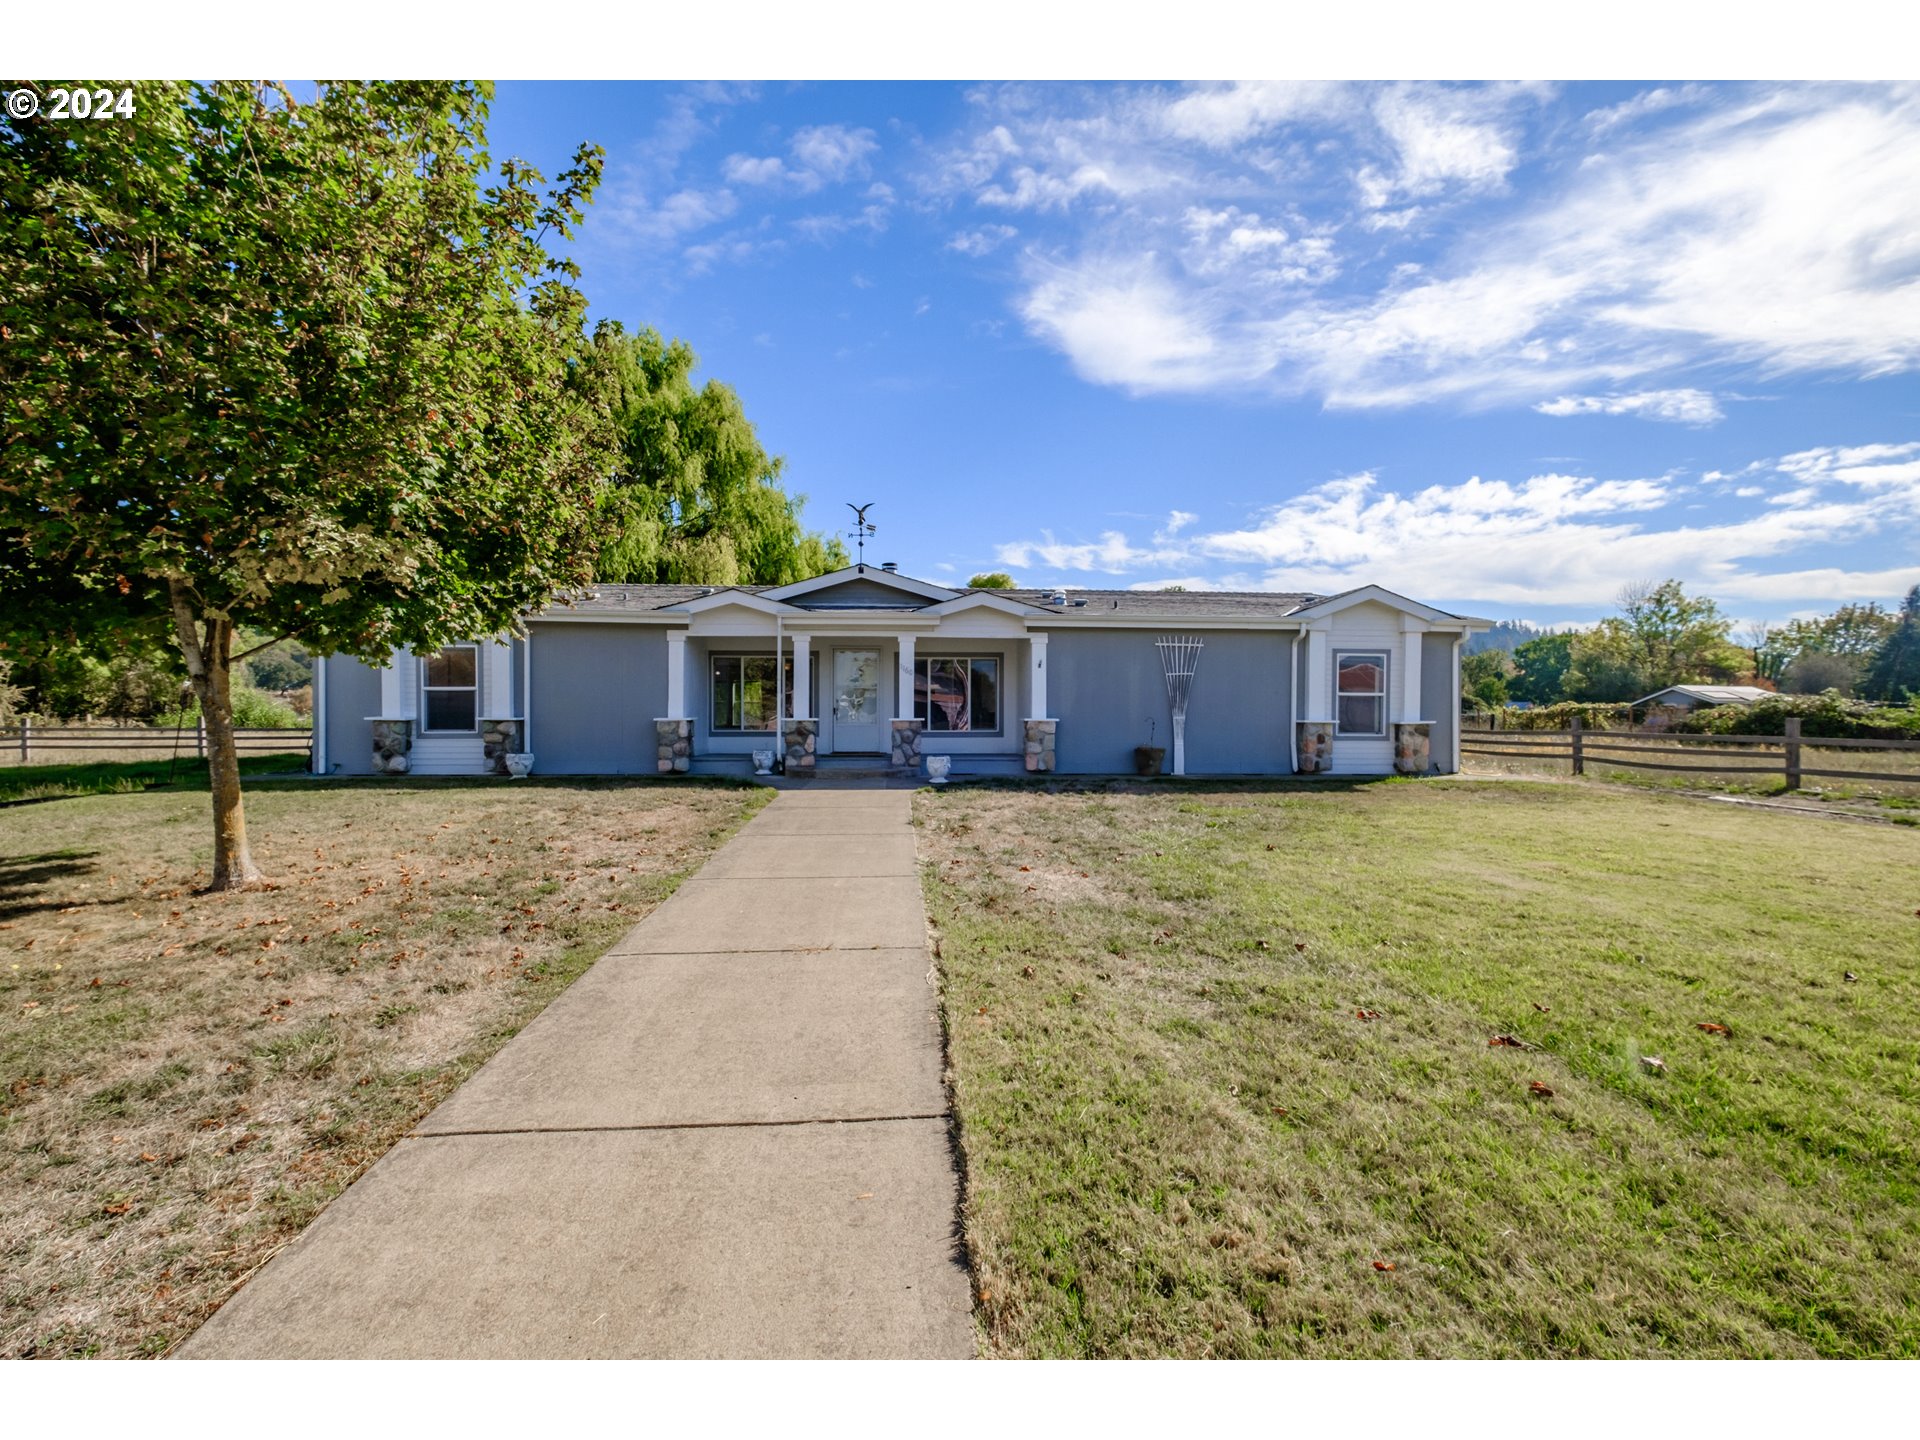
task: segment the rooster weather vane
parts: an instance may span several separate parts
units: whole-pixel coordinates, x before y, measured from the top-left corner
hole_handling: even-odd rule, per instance
[[[864,540],[874,535],[877,527],[867,521],[866,514],[874,502],[868,502],[863,505],[854,505],[850,502],[846,502],[849,509],[854,511],[856,519],[853,529],[857,542],[860,565],[864,566]]]

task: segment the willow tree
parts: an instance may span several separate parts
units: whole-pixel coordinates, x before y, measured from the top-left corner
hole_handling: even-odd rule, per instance
[[[606,376],[620,441],[620,463],[599,498],[600,547],[597,578],[611,582],[715,584],[785,584],[846,566],[850,560],[840,540],[804,530],[798,517],[805,497],[786,493],[779,484],[784,462],[766,452],[735,391],[713,379],[696,389],[690,377],[698,359],[685,341],[667,341],[650,328],[631,335],[611,323],[595,334],[595,357]]]
[[[215,835],[213,889],[259,879],[248,848],[229,698],[239,626],[383,663],[395,648],[500,632],[559,588],[590,580],[592,496],[614,465],[614,438],[571,264],[548,254],[547,236],[569,237],[600,178],[601,151],[585,145],[553,185],[514,160],[494,164],[483,147],[488,85],[437,83],[326,84],[302,99],[275,85],[140,84],[136,116],[107,123],[6,121],[0,131],[0,629],[164,638],[179,648],[207,725]]]

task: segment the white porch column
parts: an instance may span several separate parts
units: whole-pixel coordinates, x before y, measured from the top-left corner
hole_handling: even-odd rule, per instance
[[[381,670],[380,712],[384,719],[415,719],[417,714],[417,660],[410,648],[404,646],[396,648],[387,666]]]
[[[1039,719],[1048,718],[1048,703],[1046,661],[1048,638],[1045,634],[1034,634],[1029,637],[1030,650],[1029,701],[1030,718]]]
[[[1328,723],[1332,721],[1332,679],[1329,631],[1324,622],[1317,622],[1308,629],[1307,695],[1303,709],[1303,718],[1308,722]]]
[[[813,719],[811,699],[811,678],[810,635],[789,631],[789,638],[794,648],[794,698],[792,719]]]
[[[1402,653],[1400,722],[1410,724],[1423,722],[1421,697],[1422,679],[1422,655],[1424,626],[1417,617],[1407,615],[1402,617]]]
[[[907,720],[915,719],[915,635],[908,633],[897,637],[898,653],[896,692],[896,719]]]
[[[680,719],[688,716],[686,696],[686,632],[669,630],[666,636],[667,684],[666,718]]]

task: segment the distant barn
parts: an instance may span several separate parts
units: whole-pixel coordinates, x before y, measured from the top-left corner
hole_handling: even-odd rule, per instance
[[[1643,716],[1643,723],[1658,729],[1663,722],[1676,719],[1699,708],[1730,704],[1747,705],[1776,693],[1759,687],[1744,685],[1681,684],[1668,687],[1631,703],[1634,713]]]

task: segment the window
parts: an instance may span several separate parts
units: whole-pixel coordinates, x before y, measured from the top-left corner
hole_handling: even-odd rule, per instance
[[[998,732],[1000,728],[998,697],[999,657],[916,658],[915,667],[915,716],[925,722],[928,731],[978,732]]]
[[[1341,653],[1336,656],[1336,734],[1354,736],[1384,736],[1387,699],[1387,654],[1380,652]]]
[[[420,656],[424,705],[424,730],[428,732],[470,732],[477,729],[478,647],[464,644],[444,646],[437,652]]]
[[[770,655],[715,655],[711,657],[712,689],[711,731],[718,732],[772,732],[781,713],[793,716],[793,663],[791,657],[781,657],[782,695],[777,700],[774,681],[776,659]]]

